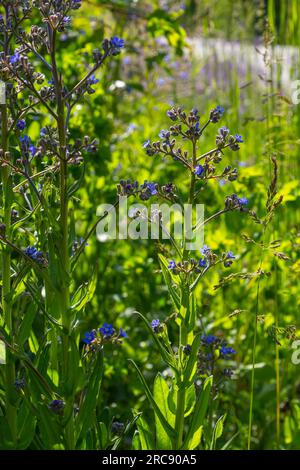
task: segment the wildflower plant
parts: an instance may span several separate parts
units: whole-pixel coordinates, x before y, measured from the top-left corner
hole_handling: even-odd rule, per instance
[[[220,436],[213,424],[213,415],[212,400],[222,381],[230,378],[232,374],[231,362],[237,352],[225,339],[206,332],[206,326],[200,311],[197,290],[198,284],[211,270],[221,268],[225,270],[232,267],[239,255],[230,251],[221,253],[213,250],[207,245],[201,246],[191,254],[185,239],[179,241],[173,239],[169,260],[163,253],[159,254],[161,268],[175,311],[166,320],[154,319],[150,324],[144,315],[139,314],[151,334],[165,364],[173,372],[170,382],[160,374],[156,375],[153,394],[136,363],[132,361],[142,383],[155,415],[156,433],[152,432],[150,424],[143,417],[137,420],[138,432],[135,436],[134,443],[137,448],[150,449],[185,449],[208,448],[215,445],[216,436]],[[181,107],[172,107],[166,114],[172,122],[170,128],[159,132],[160,139],[152,143],[149,139],[142,145],[146,153],[150,158],[172,159],[178,164],[182,175],[182,189],[168,183],[170,202],[175,200],[183,206],[185,201],[192,205],[201,202],[202,192],[211,180],[225,179],[230,182],[237,179],[237,169],[228,164],[228,151],[238,151],[243,141],[241,134],[231,134],[227,127],[218,125],[225,111],[221,106],[216,106],[203,123],[196,108],[187,113]],[[229,212],[249,213],[247,196],[232,194],[228,195],[219,211],[209,215],[201,225],[205,225]],[[141,193],[146,185],[149,197],[164,197],[161,184],[147,183],[141,184],[121,181],[122,188],[129,187],[128,196]],[[215,146],[210,151],[200,154],[200,140],[207,126],[216,126]],[[188,186],[188,200],[184,200],[184,190]],[[193,231],[200,230],[200,224],[196,222]],[[160,222],[163,227],[164,222],[163,217]]]
[[[62,65],[58,36],[72,25],[72,13],[81,7],[81,0],[49,1],[4,0],[0,2],[1,10],[0,32],[1,38],[0,77],[6,86],[5,104],[1,104],[1,134],[0,155],[1,177],[1,265],[2,273],[1,296],[1,338],[7,349],[6,365],[1,366],[0,397],[0,442],[5,448],[26,449],[31,443],[35,448],[58,449],[102,448],[113,444],[114,437],[110,434],[109,423],[101,422],[101,382],[103,374],[103,352],[106,347],[120,345],[126,334],[122,329],[117,330],[108,324],[83,335],[82,314],[96,289],[96,270],[85,284],[76,285],[74,274],[89,237],[94,232],[97,222],[83,239],[77,240],[74,219],[75,195],[81,184],[88,154],[97,150],[97,141],[86,136],[81,139],[72,137],[72,110],[83,98],[94,93],[98,82],[97,71],[121,52],[125,41],[116,36],[101,41],[90,57],[90,66],[83,77],[66,79]],[[30,126],[33,120],[42,122],[38,139],[32,136]],[[75,178],[74,168],[82,168],[80,177]]]

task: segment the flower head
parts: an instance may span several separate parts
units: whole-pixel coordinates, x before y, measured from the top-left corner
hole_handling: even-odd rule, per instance
[[[218,341],[218,338],[216,336],[212,335],[202,335],[201,340],[203,343],[207,345],[211,345]]]
[[[26,121],[22,119],[21,119],[19,120],[18,120],[16,125],[17,129],[21,131],[25,129],[26,125]]]
[[[56,399],[52,401],[48,404],[48,409],[52,411],[54,413],[60,415],[58,414],[62,414],[65,406],[65,403],[61,400]]]
[[[233,348],[229,347],[227,347],[224,345],[222,346],[221,346],[220,350],[220,354],[225,357],[230,355],[232,354],[236,354],[236,352]]]
[[[235,137],[234,135],[236,142],[241,143],[243,143],[244,142],[242,136],[239,134],[235,134]]]
[[[168,269],[171,269],[172,270],[176,268],[176,262],[173,260],[169,262]]]
[[[237,200],[239,204],[243,206],[248,204],[249,201],[248,200],[246,197],[241,197],[243,198],[238,198]]]
[[[207,260],[202,258],[200,258],[198,262],[198,266],[202,268],[205,268],[207,265]]]
[[[205,168],[201,165],[197,165],[199,166],[195,166],[194,171],[195,174],[199,177],[203,177],[205,172]]]
[[[114,333],[115,331],[112,325],[113,324],[104,323],[100,329],[99,327],[99,332],[105,337],[111,337]]]
[[[156,333],[160,332],[159,331],[159,327],[160,329],[161,324],[159,319],[154,319],[153,321],[152,319],[151,326],[152,330]]]
[[[96,335],[95,331],[90,331],[92,332],[86,332],[84,336],[83,341],[86,344],[90,344],[95,340],[96,336]]]

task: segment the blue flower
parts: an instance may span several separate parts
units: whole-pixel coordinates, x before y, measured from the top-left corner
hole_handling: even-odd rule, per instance
[[[53,413],[58,414],[62,414],[63,410],[65,406],[65,403],[61,400],[56,399],[56,400],[51,401],[48,406],[48,407]]]
[[[35,146],[33,145],[29,145],[29,152],[34,156],[37,150]]]
[[[210,253],[211,250],[210,247],[208,247],[205,243],[200,251],[201,253],[202,254],[206,256]]]
[[[148,182],[147,185],[147,189],[150,191],[151,195],[155,195],[157,194],[156,183],[154,183]]]
[[[125,338],[129,337],[128,336],[125,331],[121,328],[120,327],[119,333],[119,337]]]
[[[158,135],[159,137],[163,139],[166,138],[167,138],[167,136],[169,133],[169,131],[165,130],[161,130]]]
[[[234,135],[236,142],[241,143],[243,143],[244,142],[242,136],[239,134],[235,134],[235,137]]]
[[[156,333],[160,332],[159,331],[160,324],[160,320],[158,319],[154,319],[153,321],[152,319],[151,326],[152,330]]]
[[[99,81],[100,80],[96,78],[94,74],[92,74],[87,81],[88,84],[91,85],[97,84]]]
[[[198,266],[202,268],[205,268],[207,264],[207,260],[202,258],[200,258],[198,262]]]
[[[100,329],[99,330],[100,333],[106,337],[109,337],[113,335],[115,331],[112,325],[113,324],[104,323]]]
[[[25,135],[20,137],[20,143],[27,145],[28,145],[32,142],[31,141],[28,135],[26,133]]]
[[[195,130],[196,132],[200,131],[200,124],[198,120],[195,125]]]
[[[39,264],[44,264],[45,260],[44,256],[42,252],[37,250],[34,246],[29,246],[25,249],[24,253],[31,259]]]
[[[237,200],[239,204],[243,206],[248,204],[248,199],[245,197],[241,197],[243,198],[238,198]]]
[[[96,335],[95,331],[90,331],[92,332],[86,332],[82,341],[86,344],[90,344],[91,343],[95,340],[96,336]]]
[[[233,255],[232,251],[228,251],[226,255],[226,257],[224,263],[224,267],[229,267],[231,266],[233,262],[232,260],[236,258],[235,255]]]
[[[222,347],[221,345],[220,352],[223,356],[227,356],[232,354],[236,354],[236,352],[233,348],[229,347],[227,347],[223,345]]]
[[[202,335],[201,340],[204,344],[211,345],[215,343],[218,339],[216,336],[212,335]]]
[[[14,64],[18,62],[20,59],[20,54],[17,52],[15,52],[11,57],[10,55],[9,62],[10,64]]]
[[[216,109],[218,113],[222,116],[224,113],[224,108],[219,105],[217,105],[215,109]]]
[[[47,129],[46,128],[42,128],[40,131],[40,137],[45,137],[47,133]]]
[[[201,177],[205,172],[205,170],[203,166],[201,165],[197,165],[199,166],[195,166],[194,171],[195,174],[199,177]]]
[[[62,22],[64,27],[65,26],[69,26],[71,23],[71,18],[68,16],[64,16]]]
[[[48,82],[49,85],[54,85],[54,78],[52,77]]]
[[[150,140],[149,138],[148,140],[146,140],[143,144],[143,148],[147,148],[151,145]]]
[[[111,46],[117,49],[120,49],[124,47],[125,43],[125,41],[117,36],[115,36],[111,38],[110,42]]]
[[[168,269],[171,269],[172,270],[176,268],[176,262],[173,260],[169,262]]]
[[[16,125],[17,129],[21,131],[25,129],[26,125],[26,121],[22,119],[21,119],[19,120],[18,120]]]
[[[16,378],[16,379],[14,383],[15,388],[18,390],[20,390],[24,388],[25,384],[25,379],[23,378]]]

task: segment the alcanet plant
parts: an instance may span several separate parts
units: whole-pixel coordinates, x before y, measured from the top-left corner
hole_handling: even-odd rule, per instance
[[[73,139],[71,126],[73,109],[84,96],[94,92],[93,86],[98,82],[95,73],[124,47],[124,40],[116,36],[105,40],[93,51],[90,66],[84,76],[71,83],[64,75],[59,37],[71,24],[70,14],[81,6],[81,0],[50,1],[44,0],[1,0],[0,30],[1,40],[0,77],[6,86],[5,101],[1,106],[1,134],[0,155],[1,177],[1,228],[0,232],[2,281],[1,288],[1,338],[7,350],[6,364],[0,367],[0,446],[4,448],[75,449],[116,447],[121,439],[111,434],[111,423],[101,419],[101,381],[103,373],[103,350],[107,343],[120,344],[126,333],[106,323],[99,329],[86,334],[81,343],[82,315],[96,288],[96,269],[88,282],[76,286],[74,273],[89,238],[95,231],[99,218],[79,243],[76,236],[74,216],[75,195],[83,180],[86,156],[97,149],[97,141],[86,136]],[[33,120],[44,123],[36,143],[31,136],[30,125]]]
[[[153,394],[139,368],[132,360],[154,412],[156,425],[155,431],[143,416],[137,420],[138,433],[134,436],[134,447],[144,449],[181,449],[214,448],[220,433],[225,416],[221,417],[217,423],[213,425],[213,400],[220,382],[231,377],[232,371],[228,365],[235,352],[223,338],[206,333],[196,292],[197,285],[207,273],[218,266],[229,268],[237,256],[230,251],[218,254],[206,245],[198,247],[198,257],[196,250],[191,254],[184,238],[181,242],[170,237],[173,254],[168,260],[162,252],[159,256],[162,273],[176,312],[164,320],[154,319],[150,324],[143,314],[139,313],[159,349],[162,359],[172,372],[170,382],[159,373],[155,379]],[[224,112],[222,106],[218,106],[210,112],[208,119],[201,124],[198,109],[193,109],[189,114],[179,107],[174,107],[166,113],[173,123],[170,128],[159,133],[160,140],[152,143],[148,139],[143,146],[146,152],[151,158],[162,156],[165,160],[171,158],[181,166],[182,176],[182,188],[178,188],[172,183],[161,185],[147,181],[139,186],[137,182],[121,181],[119,187],[119,194],[131,196],[137,193],[143,201],[153,196],[179,204],[183,207],[185,202],[194,205],[201,202],[201,193],[210,180],[220,180],[233,181],[237,179],[237,169],[228,165],[218,170],[225,157],[225,150],[238,151],[243,140],[240,134],[231,135],[229,129],[224,126],[219,128],[215,140],[215,147],[202,155],[199,150],[199,140],[206,128],[219,122]],[[250,214],[253,219],[256,214],[247,208],[248,200],[244,195],[231,194],[225,198],[224,206],[201,223],[196,222],[193,228],[194,232],[226,213],[233,211]],[[174,338],[174,330],[178,329],[177,344],[169,339],[169,331],[173,332],[170,337]],[[157,222],[165,231],[163,216]],[[184,200],[184,190],[188,187],[188,200]]]

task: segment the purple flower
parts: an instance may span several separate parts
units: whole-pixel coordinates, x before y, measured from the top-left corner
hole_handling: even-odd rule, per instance
[[[86,344],[90,344],[91,343],[95,340],[96,336],[96,335],[95,331],[90,331],[92,332],[86,332],[84,335],[84,337],[82,341]]]
[[[17,129],[21,131],[25,129],[26,125],[26,121],[22,119],[20,120],[18,120],[16,125]]]
[[[195,166],[194,171],[195,174],[199,177],[204,176],[205,170],[203,166],[201,165],[197,165],[199,166]]]
[[[158,136],[162,139],[164,139],[168,138],[170,133],[168,132],[170,131],[165,130],[161,130],[158,135],[160,135]]]
[[[200,251],[201,253],[202,254],[206,256],[210,253],[211,250],[210,247],[208,247],[205,243]]]
[[[167,115],[172,121],[176,121],[177,119],[176,113],[175,113],[173,109],[169,110],[168,110],[166,114],[167,114]]]
[[[235,255],[233,255],[232,251],[228,251],[226,255],[226,256],[224,263],[225,268],[226,267],[230,267],[232,264],[232,260],[236,258]]]
[[[173,260],[169,262],[168,269],[171,269],[172,270],[176,268],[176,262]]]
[[[69,26],[71,23],[71,18],[68,16],[64,16],[62,22],[64,27],[65,26]]]
[[[28,135],[26,133],[25,135],[20,137],[20,143],[25,145],[29,145],[31,142],[31,141]]]
[[[154,319],[153,321],[152,319],[151,326],[152,330],[156,333],[160,332],[159,331],[160,325],[161,327],[160,320],[158,319]]]
[[[221,116],[224,114],[224,108],[219,105],[215,108]]]
[[[11,57],[10,55],[9,62],[10,64],[14,64],[18,62],[20,59],[20,54],[17,52],[15,52]]]
[[[241,143],[243,143],[244,142],[242,136],[239,134],[235,134],[235,137],[234,135],[236,142]]]
[[[148,140],[146,140],[143,144],[143,148],[145,149],[149,147],[151,145],[150,140],[149,138]]]

